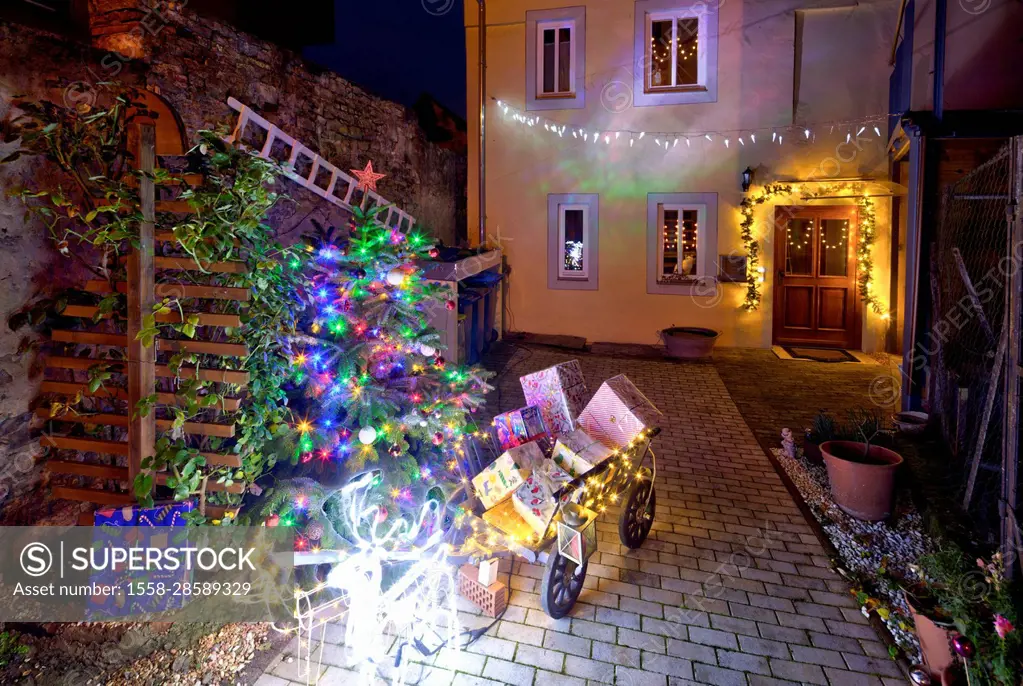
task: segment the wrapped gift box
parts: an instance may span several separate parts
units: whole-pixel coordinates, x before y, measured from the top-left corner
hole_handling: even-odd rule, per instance
[[[527,404],[538,407],[547,430],[554,438],[576,429],[576,420],[585,405],[588,394],[580,366],[576,359],[520,378]]]
[[[512,497],[513,506],[515,510],[538,536],[542,536],[554,515],[557,502],[546,480],[540,477],[530,476],[517,488]]]
[[[508,498],[482,514],[482,519],[505,534],[523,542],[534,541],[539,537],[523,519],[516,510],[514,504],[514,498]]]
[[[539,408],[531,406],[498,415],[494,419],[494,424],[496,436],[500,449],[504,450],[524,444],[544,436],[546,432]]]
[[[524,454],[531,452],[527,446],[532,446],[539,453],[539,448],[533,442],[510,450],[504,453],[472,479],[475,493],[482,503],[485,509],[490,509],[502,501],[523,483],[526,475],[522,472],[524,468],[519,461]]]
[[[604,382],[579,416],[578,423],[588,434],[607,446],[618,448],[625,446],[645,429],[657,426],[663,420],[663,415],[625,375],[618,375]]]
[[[581,429],[577,429],[558,438],[554,450],[552,458],[556,465],[573,476],[578,476],[584,474],[609,456],[612,450]]]
[[[544,480],[554,493],[573,479],[573,475],[568,473],[554,462],[546,457],[538,442],[530,442],[510,449],[506,451],[513,456],[515,462],[519,467],[524,476],[532,476]]]
[[[112,526],[125,527],[146,526],[155,527],[186,526],[184,515],[194,509],[195,505],[193,501],[183,501],[149,507],[128,506],[119,508],[107,508],[96,510],[94,514],[94,526]]]

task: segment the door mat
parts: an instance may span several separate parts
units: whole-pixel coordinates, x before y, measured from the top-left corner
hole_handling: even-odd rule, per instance
[[[831,349],[807,347],[786,346],[782,346],[782,350],[794,359],[799,359],[830,363],[849,362],[860,362],[857,358],[847,351],[842,349]]]

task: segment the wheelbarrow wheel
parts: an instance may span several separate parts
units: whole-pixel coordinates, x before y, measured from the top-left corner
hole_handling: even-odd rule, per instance
[[[653,483],[648,474],[644,474],[644,478],[636,480],[629,489],[619,520],[619,534],[622,544],[631,549],[639,548],[647,537],[652,526],[656,507],[656,494]]]
[[[540,595],[541,608],[553,619],[563,618],[571,610],[582,590],[587,568],[588,560],[584,560],[584,564],[580,568],[574,562],[556,552],[552,552],[548,560],[541,584]]]

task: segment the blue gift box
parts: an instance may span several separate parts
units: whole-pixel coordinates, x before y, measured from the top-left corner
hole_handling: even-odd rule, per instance
[[[185,514],[193,510],[195,506],[194,501],[183,501],[149,507],[127,506],[119,508],[107,508],[94,511],[94,526],[112,526],[125,527],[144,526],[159,527],[186,526]]]

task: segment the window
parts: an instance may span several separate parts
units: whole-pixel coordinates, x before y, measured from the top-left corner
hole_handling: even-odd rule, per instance
[[[537,84],[538,88],[537,97],[550,97],[571,96],[574,91],[574,44],[572,38],[574,31],[574,22],[544,22],[538,24]]]
[[[558,209],[559,217],[559,236],[558,243],[561,247],[562,257],[559,262],[559,279],[586,279],[588,262],[585,249],[585,229],[588,219],[588,205],[561,204]]]
[[[637,106],[683,104],[716,101],[717,83],[717,4],[682,0],[637,0],[636,5],[636,68],[634,72],[634,101]]]
[[[715,284],[717,275],[717,193],[668,193],[670,194],[648,194],[648,293],[697,293],[701,295],[712,295],[717,288],[706,288],[707,280]]]
[[[697,208],[678,205],[659,205],[661,230],[659,263],[661,267],[658,277],[659,283],[676,282],[695,278],[702,275],[698,266],[699,221]]]
[[[550,194],[548,200],[548,287],[554,289],[596,290],[598,265],[597,226],[597,210],[598,196],[594,194]]]
[[[527,110],[576,109],[585,107],[583,79],[585,73],[585,7],[573,7],[568,8],[527,12]]]

